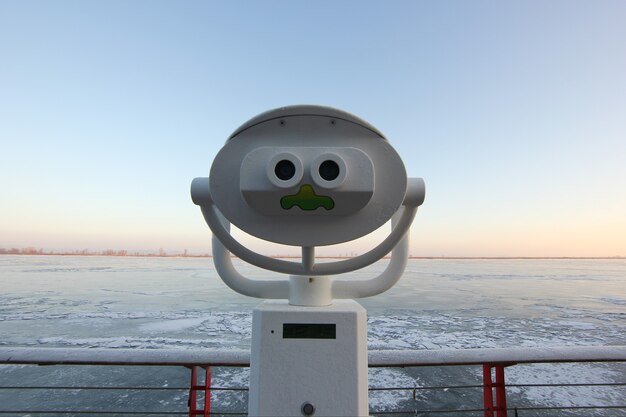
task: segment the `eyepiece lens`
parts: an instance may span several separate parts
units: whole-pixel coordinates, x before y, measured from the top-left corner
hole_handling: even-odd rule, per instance
[[[294,163],[288,160],[281,160],[276,164],[275,169],[275,174],[277,178],[284,181],[288,180],[294,177],[296,169]]]
[[[339,175],[340,171],[339,165],[334,161],[330,160],[326,160],[320,164],[319,169],[319,174],[324,180],[328,181],[332,181],[336,179]]]

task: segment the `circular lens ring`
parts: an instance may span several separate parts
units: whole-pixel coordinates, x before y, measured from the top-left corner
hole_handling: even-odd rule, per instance
[[[271,156],[266,166],[266,174],[269,181],[276,187],[285,189],[293,187],[300,183],[304,175],[303,165],[299,157],[291,152],[281,152]]]
[[[337,153],[331,152],[327,152],[315,158],[310,167],[310,174],[313,181],[317,186],[326,189],[333,189],[342,185],[346,179],[348,170],[345,160]]]

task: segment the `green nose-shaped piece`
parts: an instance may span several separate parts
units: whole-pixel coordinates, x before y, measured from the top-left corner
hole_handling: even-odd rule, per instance
[[[301,210],[314,210],[320,207],[330,210],[334,207],[334,202],[329,196],[320,196],[316,195],[311,185],[307,184],[303,184],[298,193],[294,195],[283,196],[280,201],[281,207],[286,210],[290,209],[294,206],[298,206]]]

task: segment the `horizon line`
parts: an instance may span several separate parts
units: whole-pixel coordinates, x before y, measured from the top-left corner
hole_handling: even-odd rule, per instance
[[[114,250],[110,249],[99,251],[89,251],[88,249],[69,251],[46,251],[32,247],[18,248],[14,248],[8,249],[0,247],[0,255],[21,256],[88,256],[111,257],[141,257],[184,258],[213,258],[211,254],[207,253],[196,254],[188,253],[187,251],[168,252],[162,249],[153,252],[147,251]],[[619,255],[609,256],[510,256],[449,256],[445,255],[431,256],[421,256],[409,255],[407,259],[435,259],[480,260],[531,260],[552,259],[556,260],[563,259],[586,259],[591,260],[626,259],[626,256]],[[330,255],[318,255],[316,259],[349,259],[354,256]],[[272,258],[295,259],[301,259],[301,256],[293,255],[284,255],[276,254],[267,256]],[[380,259],[389,259],[389,255],[387,255]]]

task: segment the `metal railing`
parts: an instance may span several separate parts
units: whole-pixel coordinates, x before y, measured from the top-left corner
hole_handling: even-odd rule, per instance
[[[406,400],[402,409],[371,409],[371,413],[378,416],[391,415],[433,416],[454,415],[496,417],[553,415],[557,411],[579,414],[566,414],[586,416],[593,412],[603,415],[626,416],[626,381],[506,384],[504,379],[505,369],[515,365],[546,363],[605,363],[626,362],[626,346],[604,347],[566,347],[510,349],[474,349],[427,351],[369,351],[369,364],[370,368],[396,368],[482,366],[482,384],[444,384],[428,386],[370,386],[370,394],[382,392],[406,392]],[[0,347],[0,365],[73,365],[182,366],[192,369],[190,386],[98,385],[83,385],[11,384],[0,380],[0,395],[7,392],[28,397],[28,393],[39,391],[52,392],[110,392],[117,391],[127,393],[176,392],[189,400],[179,408],[170,410],[148,409],[144,411],[109,409],[92,409],[75,407],[71,402],[67,408],[30,407],[22,409],[7,409],[0,402],[0,415],[30,416],[55,415],[190,415],[218,416],[245,415],[245,410],[218,410],[210,408],[211,396],[224,392],[246,393],[248,387],[220,387],[211,383],[210,369],[217,367],[248,367],[250,358],[249,351],[92,349],[32,348],[14,348]],[[589,388],[620,390],[621,403],[576,405],[534,404],[517,404],[510,400],[511,390],[541,389],[546,390]],[[431,407],[420,399],[421,394],[428,391],[448,396],[451,392],[464,392],[464,398],[473,400],[463,407]],[[198,371],[201,367],[206,370],[204,381]]]

